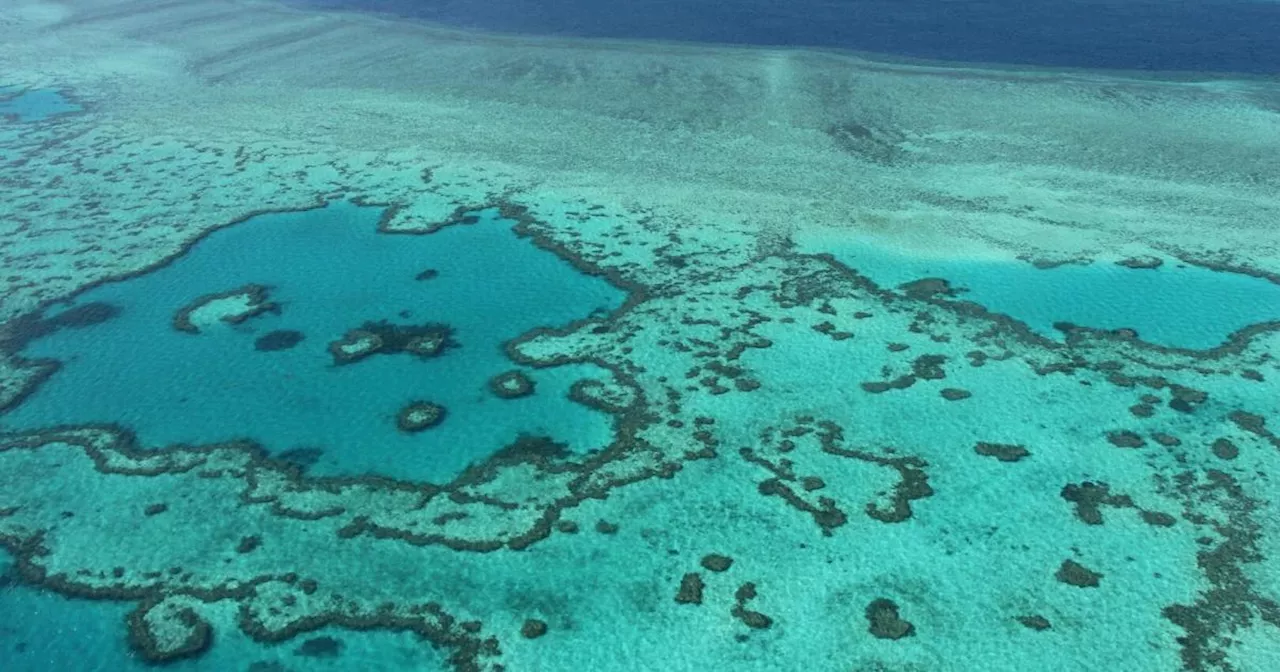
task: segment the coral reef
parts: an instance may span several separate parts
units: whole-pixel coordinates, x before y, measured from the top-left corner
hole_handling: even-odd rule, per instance
[[[171,320],[173,328],[183,333],[198,334],[202,330],[220,322],[228,324],[239,324],[266,312],[279,312],[279,305],[268,300],[268,288],[258,284],[248,284],[243,286],[198,297],[179,309]]]
[[[518,370],[513,370],[497,375],[489,381],[489,389],[494,395],[504,399],[513,399],[527,396],[535,392],[535,381],[523,372]]]
[[[446,413],[445,408],[441,405],[425,401],[414,401],[407,405],[398,412],[396,419],[397,426],[401,431],[413,433],[434,427],[444,420]]]

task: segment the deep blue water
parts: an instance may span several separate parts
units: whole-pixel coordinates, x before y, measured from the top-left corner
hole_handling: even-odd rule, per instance
[[[1280,74],[1280,2],[1265,0],[590,0],[289,0],[299,5],[394,13],[459,27],[516,33],[850,49],[911,58],[1078,68],[1142,70],[1216,71],[1261,74]]]

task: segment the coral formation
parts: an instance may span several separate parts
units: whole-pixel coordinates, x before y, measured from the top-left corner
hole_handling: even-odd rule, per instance
[[[425,401],[413,401],[399,411],[396,418],[397,427],[402,431],[413,433],[434,427],[444,420],[446,413],[445,408],[441,405]]]
[[[535,389],[535,381],[523,372],[518,370],[513,370],[497,375],[489,381],[489,388],[494,395],[504,399],[512,399],[527,396],[533,393]]]
[[[279,305],[268,300],[268,288],[259,284],[248,284],[243,286],[198,297],[179,309],[172,318],[172,328],[184,333],[197,334],[202,330],[220,322],[228,324],[239,324],[266,312],[279,312]]]

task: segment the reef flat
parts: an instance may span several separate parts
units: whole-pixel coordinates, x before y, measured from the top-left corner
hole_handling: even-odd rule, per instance
[[[1268,308],[1280,276],[1280,92],[1269,81],[1166,82],[1081,73],[990,71],[875,63],[838,54],[492,37],[254,2],[16,1],[0,21],[0,64],[16,91],[57,91],[75,106],[50,115],[8,116],[0,127],[3,283],[0,295],[0,541],[13,557],[7,587],[100,602],[139,661],[305,670],[309,661],[460,670],[657,669],[813,670],[1272,669],[1280,655],[1280,521],[1273,504],[1280,453],[1280,305]],[[229,355],[256,366],[229,375],[372,376],[397,394],[349,399],[379,421],[340,431],[307,420],[306,403],[263,389],[284,425],[239,412],[165,411],[173,384],[193,386],[192,407],[222,409],[234,393],[149,369],[127,383],[147,402],[119,405],[84,392],[154,354],[160,363],[207,361]],[[991,292],[972,267],[1071,283],[1072,263],[1165,279],[1181,264],[1231,288],[1178,279],[1184,297],[1259,297],[1248,309],[1187,312],[1185,327],[1154,310],[1142,326],[1110,299],[1068,314]],[[541,402],[552,428],[603,427],[596,446],[506,420],[464,423],[467,407],[512,414]],[[231,292],[249,298],[227,316],[275,303],[249,320],[202,319],[196,333],[173,329],[175,317]],[[475,338],[488,305],[535,305],[518,329]],[[447,410],[423,432],[399,432],[396,414],[422,401]],[[156,336],[156,350],[92,347],[134,327]],[[430,376],[478,351],[486,359],[454,388]],[[538,383],[524,396],[500,399],[490,384],[513,370]],[[408,345],[433,323],[442,348],[423,358]],[[440,438],[474,426],[492,427],[503,442]],[[387,652],[411,644],[440,654],[397,660]],[[336,363],[333,345],[345,343],[368,356]],[[503,273],[545,263],[548,270],[518,282]],[[412,465],[429,442],[445,463]],[[0,660],[31,665],[14,641]],[[894,254],[921,263],[901,278]],[[369,645],[359,632],[402,638]]]

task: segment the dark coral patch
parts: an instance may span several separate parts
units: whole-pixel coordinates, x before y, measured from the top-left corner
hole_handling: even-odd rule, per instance
[[[521,631],[521,635],[527,639],[535,639],[544,636],[548,630],[548,626],[546,622],[538,619],[528,619],[522,624]]]
[[[1019,616],[1017,619],[1022,625],[1030,629],[1038,631],[1044,631],[1051,628],[1051,624],[1045,617],[1038,615],[1027,615],[1025,616]]]
[[[121,312],[119,307],[103,302],[92,302],[68,309],[43,321],[56,329],[65,328],[77,329],[97,325],[114,318]]]
[[[816,505],[802,499],[785,483],[779,478],[770,478],[759,483],[757,489],[760,494],[767,496],[776,496],[781,498],[794,508],[809,513],[825,535],[829,536],[834,529],[847,523],[847,514],[837,506],[836,501],[828,497],[819,497]],[[874,504],[868,504],[868,515],[872,515],[872,511],[890,516],[896,513],[896,509],[886,513],[876,508]],[[885,520],[885,522],[898,522]]]
[[[945,355],[927,354],[916,358],[912,364],[912,371],[913,375],[922,380],[941,380],[946,378],[945,370],[943,366],[948,359]]]
[[[297,466],[302,469],[306,469],[318,463],[323,454],[323,450],[318,448],[304,447],[298,447],[281,452],[278,456],[278,459]]]
[[[980,455],[989,457],[993,457],[1003,462],[1016,462],[1029,456],[1030,452],[1023,445],[980,442],[975,445],[975,452]]]
[[[700,563],[705,569],[715,572],[723,572],[727,570],[732,566],[733,562],[732,558],[719,554],[708,554],[702,558]]]
[[[143,605],[131,612],[127,619],[130,646],[147,661],[153,663],[166,663],[180,659],[200,656],[211,647],[213,635],[212,627],[193,610],[186,607],[168,610],[162,615],[154,615],[149,612],[162,607],[155,605]],[[166,637],[158,637],[148,621],[151,618],[163,618],[171,623]]]
[[[616,414],[622,414],[632,407],[635,401],[634,396],[628,388],[619,384],[611,384],[597,379],[581,379],[576,381],[570,386],[569,397],[572,401],[605,413]]]
[[[1130,413],[1136,417],[1143,418],[1148,418],[1154,415],[1155,409],[1151,404],[1144,403],[1142,404],[1136,404],[1130,407],[1129,408]]]
[[[254,343],[255,350],[262,351],[276,351],[290,349],[302,342],[306,338],[302,332],[294,330],[275,330],[257,338]]]
[[[1108,484],[1085,481],[1079,484],[1068,484],[1061,489],[1060,495],[1063,499],[1076,505],[1076,515],[1079,520],[1090,525],[1103,525],[1103,516],[1101,510],[1103,505],[1121,508],[1130,508],[1134,506],[1132,499],[1126,495],[1112,495]]]
[[[254,661],[246,668],[246,672],[291,672],[291,670],[283,664],[278,661]]]
[[[552,462],[565,459],[570,453],[567,444],[556,442],[548,437],[520,434],[516,440],[493,455],[486,466],[495,468],[508,465],[523,464],[533,464],[548,470],[552,468]],[[467,474],[471,474],[473,470],[468,470]]]
[[[13,319],[6,323],[0,331],[0,352],[16,353],[24,349],[28,343],[56,332],[64,328],[78,329],[97,325],[114,318],[121,312],[119,307],[103,302],[93,302],[71,308],[48,318],[42,318],[34,313]]]
[[[513,370],[498,375],[491,379],[488,385],[491,392],[498,397],[505,399],[512,399],[527,396],[533,393],[535,389],[535,382],[524,373],[518,370]]]
[[[1169,514],[1162,512],[1143,510],[1141,514],[1142,519],[1148,524],[1160,527],[1170,527],[1176,524],[1176,518]]]
[[[914,385],[917,379],[913,374],[907,374],[889,381],[874,381],[861,383],[860,386],[864,391],[874,394],[886,392],[892,389],[906,389]]]
[[[164,503],[155,503],[147,506],[144,510],[144,514],[147,516],[155,516],[168,510],[168,505]]]
[[[342,641],[330,636],[321,636],[306,640],[294,651],[295,655],[316,658],[333,658],[340,655],[344,646]]]
[[[900,617],[899,606],[894,602],[886,598],[877,598],[868,605],[864,612],[869,624],[869,632],[874,636],[881,639],[896,640],[915,635],[914,625]]]
[[[1158,268],[1163,264],[1163,260],[1157,257],[1145,255],[1126,258],[1114,263],[1118,265],[1132,269],[1154,269]]]
[[[444,420],[447,410],[441,405],[424,401],[414,401],[409,404],[398,413],[396,421],[398,427],[401,431],[413,433],[434,427]]]
[[[705,585],[700,575],[692,572],[684,574],[681,580],[679,588],[675,597],[675,602],[682,604],[690,604],[701,605],[703,597],[703,592]]]
[[[374,322],[366,322],[358,328],[349,331],[340,339],[329,344],[329,350],[336,365],[349,364],[374,354],[391,354],[408,353],[425,359],[437,356],[458,345],[453,336],[455,331],[451,326],[441,323],[427,323],[419,325],[394,324],[386,320]]]
[[[1172,397],[1168,405],[1174,410],[1184,413],[1190,413],[1194,411],[1196,407],[1202,404],[1207,400],[1208,394],[1203,391],[1175,384],[1169,385]]]
[[[1235,443],[1225,438],[1218,438],[1212,444],[1211,449],[1215,456],[1224,460],[1233,460],[1239,455],[1239,450]]]
[[[1232,422],[1241,428],[1252,433],[1264,436],[1269,433],[1265,426],[1266,422],[1264,417],[1260,415],[1240,410],[1230,412],[1228,417]]]
[[[923,278],[900,285],[898,289],[911,299],[920,300],[926,300],[941,297],[953,297],[958,294],[958,290],[954,289],[948,280],[940,278]]]
[[[1256,518],[1266,501],[1251,497],[1232,475],[1216,469],[1208,469],[1201,480],[1195,472],[1187,471],[1175,475],[1175,493],[1189,501],[1213,507],[1225,517],[1217,519],[1202,512],[1185,513],[1187,520],[1197,525],[1211,526],[1218,537],[1203,536],[1198,540],[1204,547],[1196,553],[1196,563],[1209,586],[1201,590],[1194,602],[1169,604],[1161,610],[1162,615],[1186,633],[1176,639],[1180,647],[1184,670],[1238,669],[1227,664],[1228,652],[1236,633],[1249,628],[1280,624],[1280,604],[1271,596],[1266,584],[1260,585],[1254,574],[1245,569],[1244,565],[1264,562],[1267,558],[1260,544],[1266,527]]]
[[[940,391],[940,395],[947,401],[957,401],[967,399],[971,397],[972,393],[964,389],[952,388],[945,388]]]
[[[1074,561],[1068,559],[1063,562],[1055,574],[1055,578],[1060,582],[1077,587],[1088,588],[1098,587],[1100,580],[1104,575],[1093,571]]]
[[[737,390],[744,392],[749,392],[759,389],[762,385],[757,379],[742,377],[734,379],[734,385]]]
[[[770,617],[760,612],[743,608],[736,610],[734,615],[743,623],[749,627],[755,629],[767,629],[771,627],[773,621]]]
[[[731,614],[745,625],[753,629],[767,629],[771,627],[773,622],[772,618],[763,613],[747,608],[748,603],[757,596],[756,585],[750,581],[741,585],[735,592],[735,605],[731,610]]]
[[[1109,442],[1117,447],[1128,448],[1139,448],[1146,445],[1145,440],[1139,435],[1131,431],[1125,430],[1107,431],[1106,437]]]

